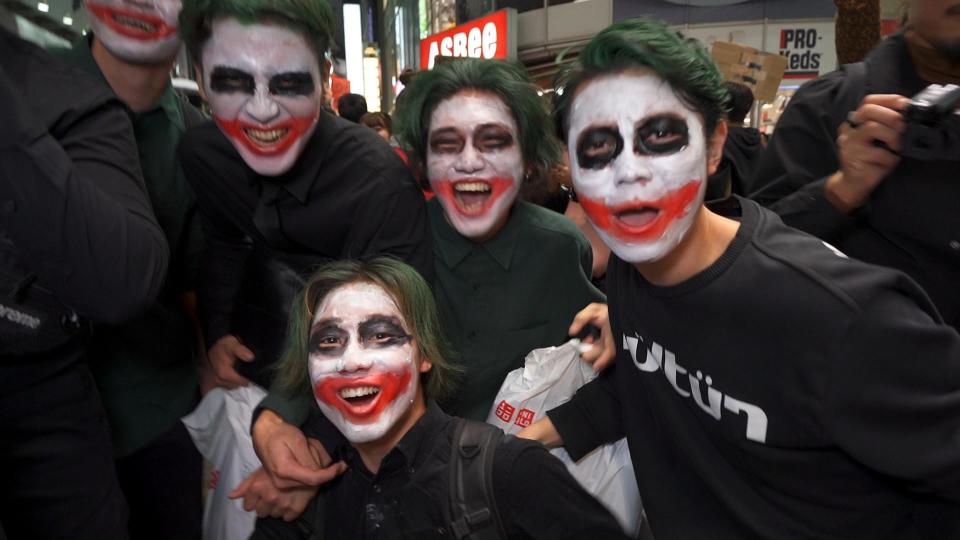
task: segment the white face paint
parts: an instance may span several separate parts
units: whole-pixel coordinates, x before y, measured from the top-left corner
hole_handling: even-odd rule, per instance
[[[516,123],[509,109],[501,99],[493,94],[470,91],[462,91],[441,102],[432,112],[428,137],[427,162],[427,174],[432,188],[442,204],[447,220],[462,235],[473,240],[484,241],[496,234],[506,221],[519,190],[524,174],[524,164],[520,148]]]
[[[573,181],[580,203],[603,240],[621,259],[633,263],[650,262],[660,259],[672,251],[682,240],[693,222],[705,194],[707,173],[707,145],[701,115],[681,102],[667,83],[652,73],[640,70],[602,76],[581,87],[574,98],[569,115],[568,145]]]
[[[96,37],[110,53],[127,62],[138,64],[151,64],[169,61],[176,55],[180,44],[178,33],[178,18],[181,8],[181,0],[85,0],[85,7],[90,17],[90,23]]]
[[[278,25],[257,23],[245,25],[233,18],[222,18],[214,21],[211,36],[204,45],[201,54],[204,73],[204,88],[215,120],[248,165],[257,173],[268,176],[282,175],[295,164],[314,130],[320,113],[322,87],[318,56],[299,32]]]
[[[308,367],[316,400],[322,412],[352,444],[375,441],[385,436],[395,425],[403,420],[411,408],[419,385],[420,366],[418,349],[397,305],[384,289],[371,283],[352,283],[330,291],[317,309],[311,328]]]

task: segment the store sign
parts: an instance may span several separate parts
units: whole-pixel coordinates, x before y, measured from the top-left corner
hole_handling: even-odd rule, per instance
[[[500,59],[516,57],[516,12],[512,9],[504,9],[482,18],[474,20],[420,40],[420,69],[433,69],[437,56],[469,58]]]
[[[823,70],[825,59],[825,48],[835,46],[832,31],[828,40],[822,29],[814,25],[797,25],[784,27],[779,29],[779,42],[778,51],[780,55],[787,58],[787,67],[783,79],[812,79],[817,77],[823,72],[832,70],[833,66]]]

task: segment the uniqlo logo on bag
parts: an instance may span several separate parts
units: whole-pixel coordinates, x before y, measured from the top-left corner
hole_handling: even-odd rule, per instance
[[[530,425],[533,421],[535,415],[534,411],[524,408],[519,411],[515,424],[521,427],[526,427]]]
[[[496,416],[508,424],[511,420],[515,411],[515,408],[507,403],[504,399],[498,404],[495,412]]]

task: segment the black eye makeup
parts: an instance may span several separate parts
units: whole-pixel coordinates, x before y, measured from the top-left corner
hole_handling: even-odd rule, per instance
[[[455,154],[461,152],[465,144],[465,138],[455,128],[442,128],[431,133],[429,141],[430,148],[434,153],[443,154]]]
[[[505,126],[498,124],[486,124],[478,127],[474,134],[474,145],[480,152],[489,152],[503,150],[510,148],[514,143],[514,139],[509,129]]]
[[[244,71],[234,68],[220,66],[216,66],[212,71],[210,77],[210,86],[212,91],[220,93],[234,93],[241,92],[253,95],[255,88],[255,81],[252,75]]]
[[[580,136],[577,142],[576,151],[578,164],[581,168],[595,170],[602,169],[618,157],[623,148],[624,141],[616,127],[605,126],[588,128]]]
[[[360,323],[359,328],[360,341],[366,346],[378,348],[385,347],[397,346],[406,344],[411,338],[403,329],[398,320],[393,317],[377,316]]]
[[[309,340],[309,352],[316,353],[327,356],[340,356],[346,347],[349,337],[348,333],[338,326],[336,321],[330,320],[321,322],[312,328]]]
[[[268,88],[271,94],[282,96],[302,96],[314,94],[315,86],[313,78],[308,72],[287,72],[275,75],[269,79]]]
[[[687,123],[680,117],[669,115],[662,115],[648,118],[638,127],[635,138],[634,147],[635,152],[642,155],[662,155],[674,153],[684,148],[688,144],[689,140]]]

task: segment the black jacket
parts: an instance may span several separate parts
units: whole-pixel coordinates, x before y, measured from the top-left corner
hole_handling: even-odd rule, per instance
[[[916,280],[929,294],[946,322],[960,329],[960,288],[956,284],[960,271],[960,169],[957,161],[921,161],[904,157],[893,172],[873,193],[867,205],[850,216],[840,214],[823,196],[824,179],[838,170],[839,162],[835,143],[838,127],[867,94],[898,94],[911,97],[928,85],[917,74],[902,34],[887,38],[871,51],[865,61],[866,75],[857,77],[852,69],[840,70],[805,84],[795,95],[782,115],[754,177],[755,189],[751,197],[777,212],[787,224],[816,235],[853,257],[902,270]]]

